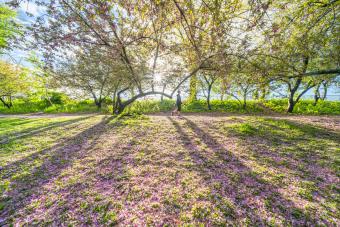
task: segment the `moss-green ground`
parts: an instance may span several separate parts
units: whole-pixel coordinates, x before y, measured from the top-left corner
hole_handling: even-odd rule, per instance
[[[177,117],[162,115],[116,118],[102,115],[60,116],[17,118],[0,118],[0,225],[12,224],[44,225],[122,225],[190,225],[224,226],[228,224],[248,226],[258,225],[275,226],[318,225],[336,226],[339,222],[339,195],[340,117],[266,116],[196,114]]]

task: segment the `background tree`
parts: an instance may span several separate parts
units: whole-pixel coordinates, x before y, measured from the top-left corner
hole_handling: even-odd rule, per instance
[[[321,100],[325,100],[327,96],[328,87],[334,82],[335,82],[335,78],[332,74],[331,76],[324,76],[319,78],[318,77],[316,81],[316,85],[314,88],[314,102],[313,104],[314,106],[317,105],[318,102],[321,98]]]
[[[276,11],[280,11],[280,14],[275,13],[268,15],[268,19],[264,20],[265,28],[263,34],[263,42],[258,50],[253,55],[255,64],[265,70],[271,81],[276,79],[286,83],[288,92],[288,103],[287,112],[292,112],[295,105],[306,92],[316,85],[313,78],[307,76],[310,74],[314,76],[326,73],[327,69],[333,68],[339,66],[339,58],[334,55],[339,49],[339,44],[337,36],[337,26],[334,22],[338,16],[337,10],[339,7],[335,3],[324,4],[308,1],[290,2],[292,1],[274,1],[271,10]],[[301,91],[298,95],[299,89]]]
[[[0,100],[6,108],[11,108],[13,104],[12,105],[12,100],[14,95],[23,95],[29,91],[30,87],[27,70],[24,69],[16,65],[14,65],[4,61],[0,61]]]
[[[250,78],[241,74],[236,75],[238,76],[232,77],[233,78],[229,81],[229,85],[227,88],[226,94],[231,96],[237,100],[242,108],[245,109],[247,108],[247,98],[252,95],[252,94],[255,90],[256,89],[254,81]]]
[[[212,110],[211,103],[210,104],[211,99],[211,95],[213,88],[214,83],[218,80],[218,76],[216,72],[214,71],[210,71],[204,70],[206,71],[202,71],[198,74],[201,86],[203,91],[202,91],[205,97],[206,97],[207,105],[208,109],[211,110]]]
[[[39,58],[35,53],[31,53],[27,60],[29,62],[33,65],[32,69],[30,70],[33,77],[33,84],[32,84],[35,90],[35,93],[41,96],[48,104],[48,105],[52,105],[53,104],[51,98],[55,86],[53,86],[52,78],[52,74],[47,68],[45,63],[39,59]]]
[[[67,61],[60,63],[57,70],[53,75],[54,80],[57,85],[64,87],[81,90],[87,95],[92,97],[96,105],[100,110],[103,101],[106,97],[113,96],[115,101],[116,94],[123,81],[122,76],[126,71],[121,62],[110,59],[104,51],[100,49],[95,49],[90,47],[87,49],[82,49],[77,51],[75,57],[71,56]]]
[[[12,10],[3,4],[0,4],[0,54],[3,54],[5,50],[10,48],[13,41],[17,38],[20,33],[21,35],[21,26],[15,21],[16,13],[14,10]]]

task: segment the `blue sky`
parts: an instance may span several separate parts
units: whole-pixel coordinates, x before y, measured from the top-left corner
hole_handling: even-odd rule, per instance
[[[30,25],[34,22],[36,17],[42,14],[44,10],[41,6],[37,6],[34,2],[26,2],[21,4],[19,8],[15,11],[17,11],[17,19],[19,23],[25,26],[29,26]],[[27,67],[31,67],[31,65],[26,59],[27,57],[30,53],[30,51],[26,51],[19,48],[15,49],[14,49],[6,54],[0,56],[1,59],[9,61],[14,62],[17,64],[23,65]],[[7,1],[1,0],[0,1],[1,5]],[[32,14],[32,17],[31,15],[27,14]],[[26,37],[29,38],[31,37]]]

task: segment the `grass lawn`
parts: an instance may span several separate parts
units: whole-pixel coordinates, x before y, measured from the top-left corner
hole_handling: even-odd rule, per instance
[[[103,115],[20,117],[0,118],[0,225],[12,224],[25,225],[121,225],[190,225],[224,226],[228,224],[240,226],[277,226],[318,225],[337,226],[340,221],[339,210],[340,116],[260,116],[209,114],[186,114],[180,118],[161,115],[115,118]]]

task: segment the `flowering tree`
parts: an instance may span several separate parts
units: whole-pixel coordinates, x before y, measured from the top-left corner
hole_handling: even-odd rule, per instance
[[[9,63],[8,62],[0,61],[0,100],[6,108],[10,108],[13,106],[12,101],[13,96],[19,94],[24,94],[28,92],[30,87],[28,81],[27,75],[27,71],[20,67]]]

